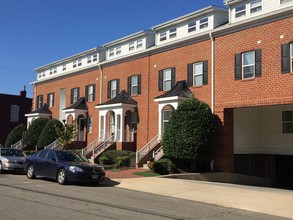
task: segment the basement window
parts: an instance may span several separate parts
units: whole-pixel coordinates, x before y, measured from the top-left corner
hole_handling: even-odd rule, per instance
[[[282,111],[282,133],[285,134],[289,134],[287,133],[292,134],[293,132],[293,111]]]

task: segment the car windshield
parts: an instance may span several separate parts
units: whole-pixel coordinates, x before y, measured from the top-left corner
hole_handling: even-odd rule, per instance
[[[2,149],[1,151],[1,155],[4,156],[8,156],[21,157],[25,157],[25,155],[21,150],[13,149]]]
[[[66,151],[58,151],[57,152],[56,151],[57,157],[59,161],[70,162],[84,162],[88,161],[85,157],[81,155],[74,152]]]

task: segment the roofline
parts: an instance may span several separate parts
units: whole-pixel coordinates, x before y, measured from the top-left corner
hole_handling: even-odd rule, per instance
[[[175,24],[180,23],[187,20],[191,19],[191,18],[200,16],[210,12],[217,11],[229,12],[228,11],[228,9],[223,7],[211,5],[209,6],[204,8],[193,12],[182,16],[168,21],[158,25],[152,27],[151,29],[155,31],[162,29]]]
[[[243,0],[224,0],[224,5],[230,5],[240,2],[245,1]]]
[[[126,41],[130,41],[129,40],[143,36],[149,35],[152,34],[156,34],[151,30],[144,30],[137,32],[127,36],[121,38],[110,42],[103,45],[104,48],[110,47],[120,43],[122,43]]]
[[[50,63],[40,67],[35,68],[34,71],[37,72],[42,70],[45,69],[50,68],[48,67],[59,65],[66,62],[79,58],[79,57],[87,55],[92,53],[95,52],[102,50],[104,50],[104,48],[102,47],[97,47],[90,49],[79,53],[66,58],[64,58],[60,60]]]

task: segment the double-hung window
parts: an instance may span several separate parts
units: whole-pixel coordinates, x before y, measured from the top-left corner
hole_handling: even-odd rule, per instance
[[[116,55],[120,55],[121,53],[121,47],[117,47],[116,50]]]
[[[73,68],[76,68],[77,66],[77,61],[75,61],[77,60],[73,61]]]
[[[166,30],[165,32],[161,32],[159,35],[160,42],[161,41],[165,41],[167,39]]]
[[[87,58],[87,63],[91,63],[92,62],[92,58],[93,57],[89,56]]]
[[[293,72],[293,43],[289,43],[281,45],[281,70],[283,74],[286,73]]]
[[[160,70],[159,73],[159,79],[158,83],[159,91],[167,91],[173,88],[175,84],[175,68],[167,68],[169,69]]]
[[[134,42],[130,42],[129,45],[129,51],[131,51],[135,49],[135,45]]]
[[[204,19],[200,19],[200,29],[202,29],[208,27],[208,18],[202,18]]]
[[[79,88],[77,87],[72,89],[71,90],[71,104],[72,104],[78,101],[79,99]]]
[[[54,74],[53,73],[53,68],[51,68],[50,71],[50,75]]]
[[[89,116],[88,119],[88,130],[87,128],[88,133],[92,133],[92,116]]]
[[[141,40],[137,40],[136,44],[136,48],[139,49],[143,47],[143,41]]]
[[[109,57],[115,56],[114,55],[114,49],[110,49],[109,52]]]
[[[250,5],[250,13],[254,13],[262,10],[262,0],[255,0],[251,2]]]
[[[282,111],[282,133],[284,134],[289,133],[293,133],[293,111]]]
[[[241,5],[235,8],[235,18],[239,18],[239,17],[247,15],[246,14],[246,5]]]
[[[85,97],[86,101],[90,102],[95,101],[95,84],[91,84],[93,85],[87,85],[85,88]]]
[[[118,79],[114,80],[108,81],[108,86],[107,97],[108,99],[116,97],[119,93],[119,87],[120,81],[121,80]]]
[[[97,61],[97,54],[94,54],[93,57],[93,62]]]
[[[165,109],[167,110],[163,110],[163,129],[164,131],[171,117],[172,111],[171,109]]]
[[[43,95],[39,95],[38,97],[37,95],[37,104],[36,102],[37,106],[36,105],[37,109],[41,108],[43,105]]]
[[[196,31],[196,21],[192,21],[188,23],[188,33],[195,31]]]
[[[137,129],[137,123],[138,121],[137,112],[131,112],[131,130],[136,131]]]
[[[49,107],[53,107],[54,105],[54,93],[49,93],[47,96],[47,102]]]
[[[169,30],[169,39],[174,38],[177,36],[177,28],[173,28]]]
[[[78,66],[81,66],[82,64],[82,60],[80,60],[82,59],[78,60]]]
[[[17,105],[11,105],[10,114],[10,122],[18,122],[19,120],[19,106]]]
[[[137,95],[141,93],[141,75],[136,75],[128,77],[128,87],[127,92],[131,95]]]
[[[65,71],[66,71],[66,64],[63,64],[62,70]]]
[[[257,49],[259,50],[245,52],[240,54],[236,54],[235,57],[235,78],[236,80],[253,78],[257,77],[261,77],[261,49]]]
[[[208,61],[200,61],[202,62],[191,63],[193,64],[188,64],[187,81],[188,86],[198,86],[207,85],[208,83]]]

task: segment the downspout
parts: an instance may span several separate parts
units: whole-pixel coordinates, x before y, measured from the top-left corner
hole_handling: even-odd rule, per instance
[[[211,32],[209,34],[211,41],[211,110],[213,114],[214,112],[214,39]]]
[[[103,71],[100,64],[97,64],[100,71],[100,92],[99,90],[100,93],[100,97],[99,104],[103,103],[102,102],[102,88],[103,82],[102,84],[103,78]]]

